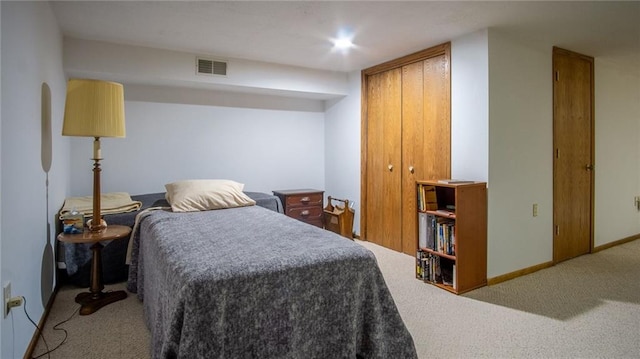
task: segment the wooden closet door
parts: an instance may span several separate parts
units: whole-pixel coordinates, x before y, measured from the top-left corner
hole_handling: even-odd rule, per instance
[[[362,71],[362,119],[361,238],[414,256],[417,248],[417,205],[416,180],[450,177],[450,43],[446,43],[366,69]]]
[[[451,177],[451,116],[449,56],[446,54],[430,58],[423,62],[424,84],[424,145],[421,160],[418,165],[422,170],[421,175],[423,179],[442,179]]]
[[[424,88],[423,61],[403,66],[402,71],[402,121],[402,209],[403,215],[402,252],[414,255],[417,247],[417,211],[416,180],[423,179],[424,168],[421,164],[424,154],[425,142],[424,99]]]
[[[402,252],[413,255],[417,247],[417,208],[416,181],[434,179],[450,178],[450,88],[448,56],[442,55],[404,66],[403,65],[402,94],[402,208],[403,215]]]
[[[555,263],[591,252],[592,245],[593,216],[593,122],[593,58],[554,47],[553,54],[554,78],[553,96],[554,106],[554,169],[553,178],[554,226],[553,259]]]
[[[401,185],[401,122],[402,118],[401,101],[401,69],[394,69],[377,74],[369,76],[367,87],[367,126],[366,163],[367,169],[366,194],[367,202],[365,235],[367,240],[398,251],[402,251],[402,218],[400,189]]]

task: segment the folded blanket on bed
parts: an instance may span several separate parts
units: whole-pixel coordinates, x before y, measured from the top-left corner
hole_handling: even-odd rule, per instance
[[[134,225],[131,233],[130,238],[127,249],[125,260],[125,265],[130,265],[132,262],[132,255],[134,240],[132,240],[134,233],[136,233],[138,229],[140,221],[147,213],[156,210],[171,210],[171,207],[165,207],[160,206],[154,207],[146,208],[136,215]]]
[[[112,193],[104,193],[100,195],[101,207],[101,215],[103,215],[130,212],[139,210],[142,204],[140,201],[133,201],[128,193],[124,192],[114,192]],[[93,213],[93,196],[87,196],[83,197],[74,197],[66,198],[62,209],[61,209],[59,214],[61,219],[67,214],[71,213],[75,209],[76,211],[84,213],[84,217],[92,217]]]

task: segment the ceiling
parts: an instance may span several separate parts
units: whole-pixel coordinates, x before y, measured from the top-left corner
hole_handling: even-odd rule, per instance
[[[178,2],[160,1],[52,1],[52,7],[65,36],[182,51],[225,59],[238,58],[328,70],[343,71],[360,70],[489,27],[507,31],[521,41],[530,42],[541,41],[596,57],[608,58],[634,68],[640,68],[640,1],[624,2],[601,1],[597,2],[455,1],[348,1],[344,2],[328,1],[220,1]],[[330,40],[342,31],[352,32],[356,47],[344,52],[333,50]]]

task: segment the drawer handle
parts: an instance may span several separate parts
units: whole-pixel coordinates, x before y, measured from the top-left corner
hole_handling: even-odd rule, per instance
[[[299,200],[302,202],[309,202],[310,200],[310,198],[308,197],[304,197]]]
[[[308,216],[310,214],[309,210],[305,210],[301,211],[301,216]]]

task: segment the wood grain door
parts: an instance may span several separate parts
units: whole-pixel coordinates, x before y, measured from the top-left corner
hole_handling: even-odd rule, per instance
[[[446,43],[362,70],[362,138],[361,207],[361,238],[395,250],[414,255],[417,248],[417,207],[416,180],[450,177],[450,43]]]
[[[390,70],[369,76],[367,84],[367,99],[366,154],[367,180],[363,183],[366,187],[367,209],[365,213],[366,227],[365,235],[367,240],[397,251],[402,251],[402,217],[400,192],[401,184],[401,152],[402,90],[401,85],[402,73],[400,68]]]
[[[450,89],[448,56],[445,54],[407,65],[402,67],[402,208],[403,214],[402,252],[413,255],[418,246],[417,239],[417,208],[416,181],[443,178],[450,178]]]
[[[592,247],[593,219],[593,142],[593,95],[594,91],[593,72],[593,58],[554,47],[553,54],[554,147],[553,200],[554,237],[553,246],[553,261],[558,262],[591,252]]]

